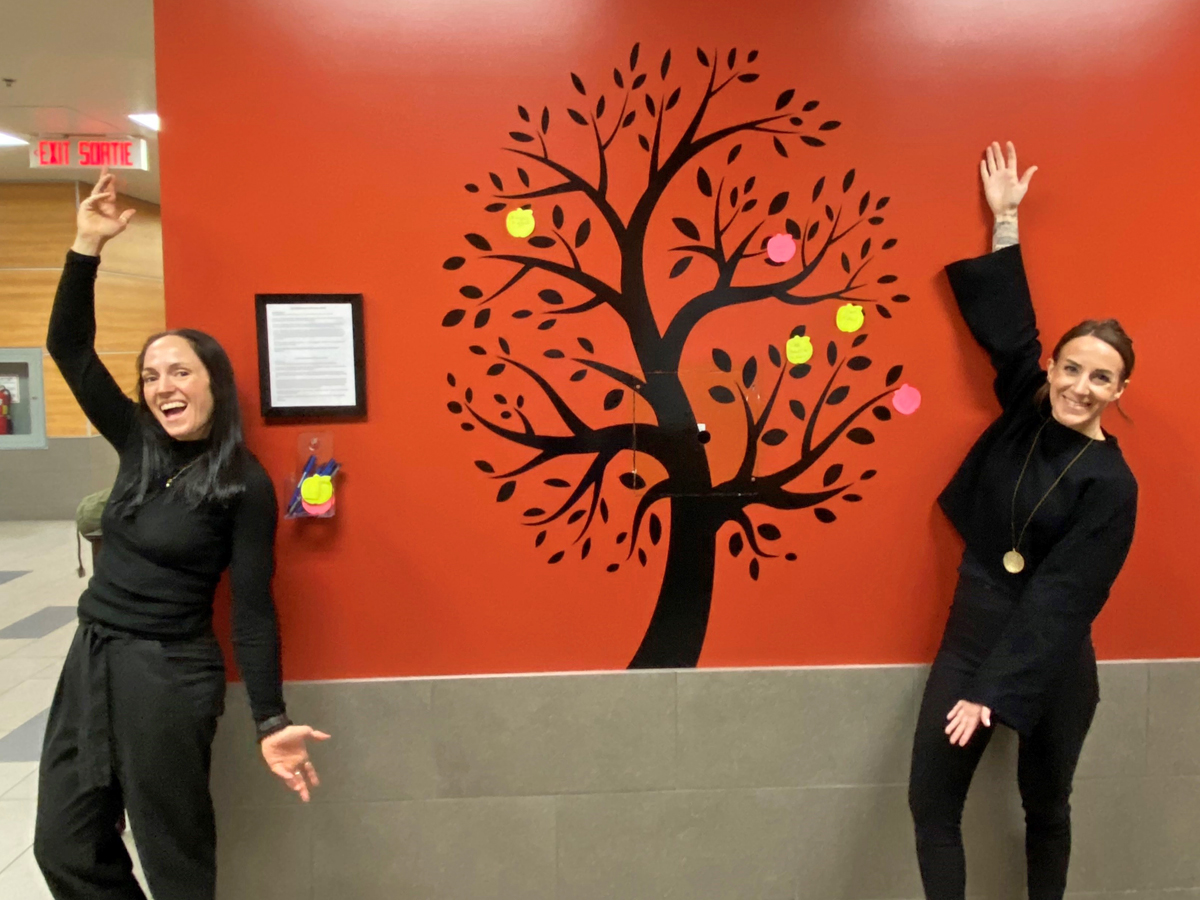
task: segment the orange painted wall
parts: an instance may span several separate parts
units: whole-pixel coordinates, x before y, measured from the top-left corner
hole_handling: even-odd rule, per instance
[[[366,296],[369,420],[331,426],[346,473],[335,522],[281,523],[277,583],[288,678],[624,668],[645,632],[663,572],[664,544],[607,575],[635,501],[610,471],[604,494],[613,512],[585,561],[563,521],[538,549],[520,511],[558,498],[544,477],[579,478],[587,461],[561,461],[524,478],[513,501],[495,503],[497,487],[472,461],[513,468],[531,455],[478,430],[464,434],[446,405],[473,384],[480,414],[497,415],[491,393],[526,394],[539,428],[554,421],[533,383],[512,370],[487,378],[500,335],[596,425],[628,419],[628,403],[605,414],[603,377],[568,382],[573,366],[541,357],[552,346],[581,356],[575,337],[591,338],[601,360],[629,364],[629,342],[611,311],[592,311],[537,332],[542,310],[532,281],[498,300],[487,328],[440,326],[464,283],[496,288],[512,269],[479,260],[462,235],[477,231],[507,249],[502,216],[483,212],[493,171],[515,184],[517,105],[551,110],[550,149],[595,179],[595,150],[565,108],[620,99],[611,70],[625,74],[635,41],[656,100],[663,52],[674,52],[667,83],[684,88],[664,135],[674,137],[706,84],[697,46],[726,63],[728,49],[758,50],[756,83],[732,85],[713,108],[713,127],[771,112],[781,90],[822,102],[812,121],[841,120],[822,149],[789,138],[787,160],[773,153],[768,135],[749,142],[728,178],[757,177],[760,202],[789,189],[789,214],[806,214],[814,180],[825,174],[833,198],[847,169],[857,171],[848,206],[866,189],[893,198],[872,238],[900,241],[873,270],[913,298],[887,322],[867,308],[872,387],[895,362],[925,397],[918,414],[879,425],[876,442],[826,459],[880,471],[857,504],[833,502],[839,521],[821,525],[811,511],[750,513],[781,528],[798,561],[766,560],[758,581],[724,548],[733,525],[722,528],[703,666],[911,662],[931,659],[950,600],[959,545],[933,500],[994,410],[987,364],[955,315],[940,266],[988,247],[976,162],[986,141],[1009,138],[1040,171],[1022,214],[1022,237],[1044,334],[1054,337],[1083,317],[1118,315],[1136,340],[1139,366],[1125,405],[1135,422],[1110,421],[1142,486],[1139,528],[1132,555],[1095,632],[1104,658],[1200,656],[1200,576],[1192,563],[1200,502],[1200,430],[1189,388],[1198,314],[1194,262],[1200,223],[1196,220],[1200,5],[1166,0],[1033,0],[758,3],[604,0],[401,0],[212,0],[203,4],[158,0],[156,15],[168,323],[209,329],[227,346],[241,377],[251,443],[285,490],[300,426],[265,425],[258,416],[253,295],[257,292],[361,292]],[[835,334],[832,307],[762,302],[715,314],[691,337],[683,361],[698,417],[712,428],[711,466],[728,470],[743,440],[739,418],[706,397],[707,385],[735,382],[712,367],[710,347],[726,348],[738,366],[755,353],[768,392],[767,346],[804,322],[820,347]],[[704,259],[672,281],[673,215],[708,221],[691,165],[668,191],[646,240],[653,306],[660,324],[713,276]],[[646,109],[613,146],[613,202],[627,212],[647,164],[634,136],[647,123]],[[600,272],[612,268],[613,246],[593,214],[594,235],[580,255]],[[784,390],[812,406],[818,371]],[[701,161],[716,179],[723,174],[728,141]],[[456,253],[472,259],[459,273],[441,268]],[[787,443],[763,456],[761,465],[785,461]],[[568,217],[577,224],[585,206],[565,198]],[[549,222],[549,200],[533,201],[540,223]],[[517,307],[538,308],[538,318],[511,319]],[[571,87],[570,72],[584,79],[586,100]]]

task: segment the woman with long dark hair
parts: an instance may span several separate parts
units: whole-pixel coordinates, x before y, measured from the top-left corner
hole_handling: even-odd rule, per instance
[[[996,722],[1019,732],[1018,784],[1025,813],[1029,900],[1061,900],[1065,890],[1071,843],[1070,796],[1074,773],[1099,697],[1091,624],[1103,605],[1131,547],[1138,487],[1114,437],[1101,428],[1101,415],[1124,394],[1134,367],[1132,342],[1116,320],[1085,321],[1061,337],[1042,370],[1042,351],[1017,238],[1017,210],[1036,167],[1019,177],[1015,150],[1010,142],[1006,159],[998,143],[988,147],[981,165],[983,188],[995,218],[992,254],[951,264],[947,270],[958,305],[974,337],[988,352],[996,372],[994,387],[1003,412],[976,443],[938,501],[966,543],[957,588],[941,645],[930,672],[915,734],[909,792],[921,875],[928,900],[963,900],[966,876],[960,824],[968,787]]]
[[[116,825],[125,809],[151,892],[165,900],[213,900],[215,889],[215,825],[209,785],[210,748],[224,704],[226,670],[212,628],[213,595],[222,573],[228,568],[233,592],[233,642],[254,715],[264,761],[305,801],[318,781],[305,744],[329,736],[288,721],[282,695],[278,628],[271,588],[277,505],[271,479],[244,442],[233,369],[217,340],[187,328],[152,336],[139,355],[136,403],[124,395],[95,352],[94,285],[103,245],[124,231],[134,211],[118,212],[113,176],[105,172],[78,210],[76,239],[69,253],[51,313],[47,347],[88,418],[119,454],[118,478],[103,517],[104,542],[91,579],[79,602],[80,624],[67,656],[50,712],[41,762],[34,853],[56,900],[144,900]]]

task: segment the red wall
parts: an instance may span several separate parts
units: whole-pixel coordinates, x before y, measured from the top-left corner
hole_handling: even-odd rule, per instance
[[[466,346],[507,337],[516,356],[545,371],[594,423],[628,421],[627,407],[602,414],[603,377],[573,384],[540,354],[553,345],[579,356],[575,336],[589,336],[605,361],[630,364],[629,340],[610,311],[582,314],[546,333],[508,316],[518,306],[539,306],[531,283],[498,300],[488,329],[440,326],[464,283],[497,287],[509,270],[489,267],[461,236],[477,231],[507,250],[517,243],[463,186],[497,172],[513,185],[516,107],[551,108],[550,146],[594,179],[595,150],[564,110],[617,94],[611,69],[627,67],[634,42],[653,86],[664,51],[674,51],[668,82],[683,87],[676,123],[693,110],[707,74],[695,51],[758,51],[758,80],[722,94],[712,122],[768,113],[785,87],[822,104],[814,116],[844,122],[820,149],[789,141],[786,161],[759,135],[730,178],[757,174],[760,201],[790,189],[790,214],[805,213],[814,179],[825,174],[833,197],[847,168],[857,170],[851,201],[864,189],[893,198],[873,238],[898,237],[886,265],[912,300],[886,322],[868,308],[873,386],[894,362],[925,397],[919,412],[876,427],[877,443],[838,452],[847,469],[878,468],[860,504],[832,503],[839,521],[821,525],[810,510],[750,514],[779,525],[798,561],[766,560],[758,581],[724,548],[733,525],[721,529],[704,666],[907,662],[931,659],[949,603],[959,545],[933,500],[994,410],[987,364],[955,315],[940,267],[988,248],[976,161],[986,141],[1011,138],[1038,174],[1022,214],[1022,237],[1044,334],[1052,338],[1083,317],[1118,315],[1135,339],[1140,362],[1124,404],[1135,424],[1109,420],[1142,487],[1135,548],[1095,632],[1104,658],[1200,656],[1197,567],[1200,430],[1189,389],[1196,328],[1197,167],[1200,6],[1190,3],[1075,0],[750,3],[427,0],[210,0],[204,3],[159,2],[156,19],[168,323],[210,330],[227,346],[241,377],[251,444],[286,491],[300,426],[264,425],[258,414],[253,294],[257,292],[361,292],[366,296],[369,420],[329,426],[346,473],[334,522],[281,522],[276,586],[290,679],[625,667],[646,630],[664,568],[664,543],[607,575],[636,498],[610,475],[605,490],[613,521],[593,531],[595,550],[581,562],[576,527],[560,522],[538,549],[520,511],[558,498],[543,477],[579,478],[586,461],[562,461],[525,477],[513,502],[495,503],[497,487],[472,461],[513,468],[531,455],[479,430],[465,434],[445,404],[473,384],[480,412],[495,415],[492,392],[530,395],[530,416],[550,425],[549,405],[513,370],[493,379]],[[735,465],[743,439],[737,407],[718,407],[705,394],[722,376],[709,361],[714,344],[772,374],[764,349],[804,322],[820,347],[833,336],[833,305],[792,309],[772,300],[718,313],[693,336],[683,361],[698,417],[714,431],[710,460],[717,473]],[[702,260],[671,281],[672,215],[709,216],[694,185],[694,163],[668,192],[646,244],[653,304],[660,324],[712,276]],[[635,144],[646,111],[613,147],[613,199],[620,209],[635,197],[647,156]],[[598,227],[584,257],[601,272],[612,269],[613,247]],[[818,393],[817,373],[784,389],[811,406]],[[728,141],[701,162],[718,178]],[[459,253],[472,259],[462,272],[445,272],[441,261]],[[588,85],[586,101],[571,86],[572,71]],[[537,200],[534,211],[548,223],[550,202]],[[585,206],[563,199],[574,223]]]

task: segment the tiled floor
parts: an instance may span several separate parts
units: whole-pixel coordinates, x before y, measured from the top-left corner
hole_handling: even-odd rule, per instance
[[[78,577],[73,522],[0,522],[0,898],[7,900],[49,900],[50,895],[33,858],[32,846],[37,788],[38,755],[46,717],[63,660],[75,630],[73,610],[86,580]],[[84,560],[90,574],[90,555],[85,544]]]

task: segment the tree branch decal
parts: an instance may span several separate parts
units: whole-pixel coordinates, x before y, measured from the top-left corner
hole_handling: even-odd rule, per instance
[[[877,469],[852,477],[835,457],[875,443],[875,427],[916,410],[920,393],[899,381],[904,368],[893,364],[873,386],[875,360],[860,349],[869,338],[868,321],[883,326],[908,295],[888,293],[897,276],[871,273],[897,240],[874,238],[890,199],[857,187],[854,167],[841,174],[840,193],[826,170],[813,181],[800,170],[814,165],[840,120],[815,118],[819,100],[798,104],[794,87],[780,91],[772,108],[745,115],[750,103],[725,99],[760,79],[757,52],[695,50],[703,79],[681,74],[668,49],[656,68],[642,70],[640,43],[611,74],[613,87],[593,91],[579,74],[572,73],[563,129],[584,128],[596,161],[566,159],[549,105],[536,117],[522,105],[506,151],[515,173],[492,171],[465,190],[485,197],[484,213],[506,215],[505,228],[477,228],[464,234],[474,256],[454,255],[442,262],[445,271],[479,273],[457,291],[475,306],[450,308],[441,324],[495,335],[506,312],[520,333],[521,353],[502,336],[466,347],[479,361],[465,382],[448,373],[455,397],[446,404],[464,431],[485,434],[491,451],[512,459],[503,467],[478,458],[474,466],[500,483],[496,502],[529,495],[520,517],[554,565],[573,547],[583,561],[605,548],[607,573],[666,552],[657,605],[630,666],[694,666],[702,651],[712,597],[719,531],[728,523],[728,557],[746,561],[752,580],[768,565],[800,558],[784,545],[784,528],[765,519],[775,510],[797,529],[792,512],[808,509],[821,524],[836,523],[835,501],[856,504]],[[774,343],[738,362],[722,347],[706,347],[715,368],[705,397],[688,396],[679,364],[703,323],[721,310],[771,303],[814,314],[794,327],[784,349]],[[740,459],[733,475],[716,484],[709,455],[712,433],[699,424],[695,404],[703,400],[740,408]],[[619,318],[621,347],[598,348],[591,336],[574,337],[583,354],[549,346],[536,366],[529,359],[553,328],[566,318],[585,325],[609,308]],[[694,191],[706,211],[695,217],[662,209],[669,192]],[[613,518],[608,501],[619,491],[633,492],[638,499],[628,525]],[[647,251],[647,235],[663,230],[680,237],[662,258]],[[815,400],[804,388],[818,368],[826,372]],[[555,472],[574,465],[574,477],[535,474],[553,462]],[[480,378],[502,388],[475,393]],[[613,185],[635,182],[634,199]],[[655,313],[665,307],[676,311],[661,321]],[[594,238],[592,218],[604,226]]]

